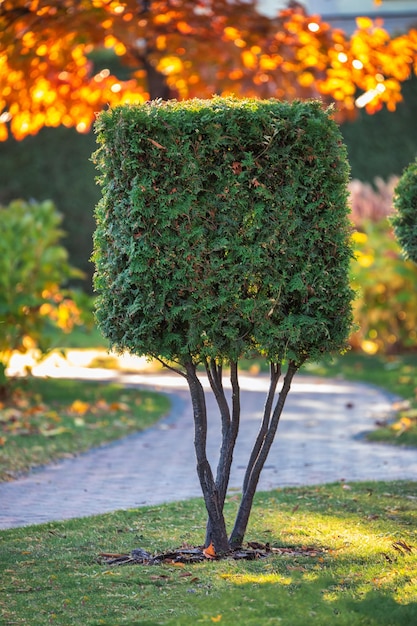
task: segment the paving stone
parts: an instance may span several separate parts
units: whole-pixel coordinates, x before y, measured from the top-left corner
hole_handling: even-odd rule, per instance
[[[115,372],[110,376],[130,386],[157,390],[169,394],[173,408],[166,418],[152,428],[72,458],[37,469],[17,480],[0,484],[0,525],[2,529],[87,516],[123,509],[152,505],[202,496],[196,473],[192,408],[188,390],[180,376],[152,375],[121,375]],[[285,486],[296,486],[345,481],[417,479],[417,450],[367,442],[361,435],[372,428],[380,413],[389,411],[393,398],[381,390],[362,384],[299,376],[292,386],[274,444],[261,476],[258,490],[271,490]],[[268,379],[262,376],[243,376],[241,380],[241,423],[229,488],[235,492],[240,489],[251,447],[260,425]],[[220,418],[213,394],[207,390],[207,405],[209,421],[208,456],[212,463],[216,462],[220,445]]]

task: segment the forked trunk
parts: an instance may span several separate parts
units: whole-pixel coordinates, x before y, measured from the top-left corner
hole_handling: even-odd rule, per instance
[[[195,365],[190,362],[186,366],[186,376],[190,390],[193,408],[195,428],[195,438],[194,442],[197,460],[197,470],[208,514],[208,519],[205,546],[213,544],[216,554],[221,555],[241,546],[245,535],[259,478],[274,439],[285,402],[293,377],[300,366],[291,361],[275,406],[273,411],[276,389],[281,373],[281,367],[277,364],[271,364],[271,373],[270,386],[265,405],[262,423],[251,453],[244,479],[241,502],[230,539],[228,539],[223,511],[229,481],[233,455],[239,428],[240,414],[240,395],[237,370],[237,363],[231,363],[232,400],[230,409],[222,384],[222,366],[214,362],[206,361],[206,371],[220,411],[222,427],[222,443],[215,481],[206,453],[207,429],[207,414],[204,390],[197,376]]]
[[[186,366],[186,376],[190,391],[193,408],[195,431],[195,437],[194,442],[197,461],[197,472],[202,490],[209,519],[207,524],[211,534],[206,538],[206,547],[212,543],[217,555],[227,554],[230,550],[223,512],[224,498],[217,488],[207,456],[206,452],[207,430],[207,412],[204,391],[196,373],[196,366],[189,362]]]
[[[292,361],[290,361],[283,385],[278,397],[277,403],[271,417],[270,414],[274,395],[279,376],[280,368],[271,364],[271,382],[270,389],[264,411],[264,418],[248,464],[245,476],[242,497],[235,523],[229,542],[232,549],[237,548],[241,546],[245,535],[254,498],[261,471],[265,463],[274,439],[285,402],[287,396],[290,388],[293,377],[299,367]]]
[[[230,377],[232,389],[232,399],[231,412],[224,390],[222,380],[222,365],[218,364],[214,361],[206,362],[206,371],[220,411],[222,430],[222,440],[216,478],[216,486],[219,496],[219,501],[223,509],[229,482],[234,449],[239,429],[240,413],[240,391],[238,381],[237,362],[231,362],[230,367],[231,370]],[[210,518],[207,525],[206,540],[206,545],[210,545],[213,530]]]

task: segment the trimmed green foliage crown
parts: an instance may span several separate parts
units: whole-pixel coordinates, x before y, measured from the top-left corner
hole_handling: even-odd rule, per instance
[[[395,189],[394,204],[396,211],[392,219],[393,224],[396,236],[405,253],[406,257],[417,263],[417,157],[404,171]]]
[[[103,197],[96,209],[95,253],[98,324],[115,349],[182,361],[207,357],[235,360],[256,350],[275,363],[285,358],[301,360],[344,348],[350,327],[352,294],[347,277],[351,255],[347,197],[348,165],[338,126],[318,102],[286,102],[214,97],[210,100],[170,101],[120,107],[101,113],[95,126],[100,147],[93,157],[98,167]]]

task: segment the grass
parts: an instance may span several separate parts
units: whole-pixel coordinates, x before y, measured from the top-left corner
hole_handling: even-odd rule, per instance
[[[19,381],[9,401],[0,405],[0,480],[9,480],[33,467],[48,463],[59,458],[78,453],[148,427],[168,412],[170,404],[169,399],[162,394],[125,388],[115,383],[106,384],[73,380],[29,378]]]
[[[0,623],[9,626],[16,624],[38,626],[49,624],[95,626],[102,624],[109,626],[158,624],[188,626],[218,623],[227,626],[242,625],[319,626],[328,623],[344,626],[410,626],[417,623],[417,483],[403,482],[324,485],[319,487],[281,489],[256,496],[247,539],[270,543],[274,547],[312,547],[317,551],[310,557],[286,553],[255,561],[216,561],[180,566],[169,563],[158,566],[127,565],[122,567],[111,567],[99,562],[100,552],[125,552],[140,547],[152,552],[158,552],[185,544],[197,545],[204,540],[205,510],[201,499],[113,513],[95,517],[0,531],[1,570],[0,575]],[[236,495],[231,495],[226,502],[226,516],[233,519],[238,504]]]
[[[349,352],[348,353],[320,363],[307,363],[302,369],[303,373],[364,382],[384,388],[393,394],[405,398],[414,398],[416,394],[417,380],[417,352],[392,356],[378,355],[368,355],[363,353]]]
[[[349,353],[333,360],[319,364],[308,364],[302,369],[305,373],[343,378],[347,380],[360,381],[383,388],[396,396],[406,400],[406,402],[395,403],[393,407],[397,407],[397,414],[391,423],[382,423],[367,435],[367,440],[387,443],[396,445],[417,446],[417,353],[392,356],[370,356],[365,354]]]

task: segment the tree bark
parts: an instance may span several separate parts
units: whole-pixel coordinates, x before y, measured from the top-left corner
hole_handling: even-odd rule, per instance
[[[245,535],[254,498],[260,474],[272,445],[288,392],[294,375],[300,367],[290,360],[287,373],[274,410],[271,419],[269,419],[272,408],[272,404],[275,390],[279,376],[279,366],[271,367],[271,384],[266,403],[264,412],[264,416],[259,434],[254,446],[245,476],[243,493],[235,523],[229,542],[232,550],[241,546]]]
[[[237,362],[231,362],[230,366],[231,370],[232,400],[232,411],[230,414],[230,409],[224,391],[222,380],[222,366],[214,361],[206,362],[206,371],[220,411],[222,427],[222,441],[217,469],[216,480],[216,486],[219,496],[219,502],[223,509],[229,482],[234,449],[239,429],[240,411],[240,391],[238,381]],[[207,525],[206,540],[206,544],[210,544],[210,538],[212,531],[210,519]]]
[[[206,452],[207,430],[207,412],[204,391],[196,373],[196,366],[190,362],[186,364],[186,377],[189,387],[192,401],[195,427],[195,437],[194,442],[197,461],[197,471],[208,515],[208,527],[210,531],[206,536],[206,548],[212,543],[217,555],[227,554],[230,550],[223,512],[224,499],[221,495],[214,479],[210,465],[208,461]]]

